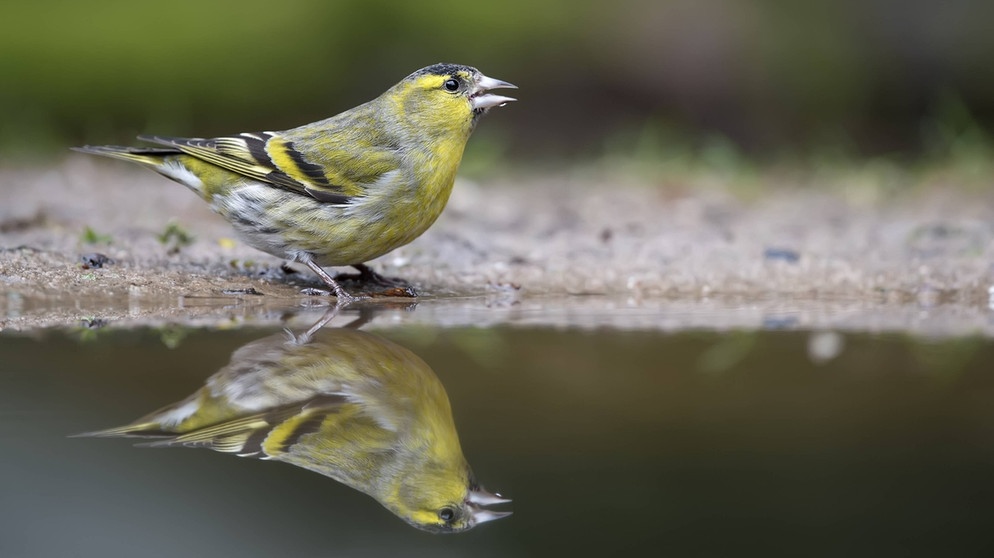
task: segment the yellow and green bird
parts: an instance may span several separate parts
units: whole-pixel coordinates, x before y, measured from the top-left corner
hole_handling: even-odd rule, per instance
[[[81,436],[153,438],[145,445],[155,447],[202,447],[247,457],[285,462],[325,475],[372,496],[390,511],[419,529],[443,533],[460,532],[511,513],[484,507],[511,501],[482,489],[462,453],[446,391],[430,367],[410,350],[374,335],[349,329],[320,329],[320,324],[301,336],[276,335],[249,343],[234,352],[228,364],[208,379],[203,387],[184,400],[154,412],[125,426]]]
[[[467,141],[481,116],[491,108],[516,100],[489,91],[516,86],[487,76],[469,66],[442,63],[417,70],[373,100],[325,120],[284,131],[244,133],[211,139],[138,136],[142,140],[166,147],[84,146],[75,150],[139,163],[190,188],[233,225],[238,237],[255,248],[283,259],[305,264],[331,288],[340,304],[354,299],[321,267],[330,266],[354,266],[366,278],[388,283],[363,264],[414,240],[432,225],[446,206]]]

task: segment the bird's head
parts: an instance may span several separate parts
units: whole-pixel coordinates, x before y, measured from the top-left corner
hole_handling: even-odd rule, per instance
[[[383,503],[391,510],[417,528],[434,533],[455,533],[470,529],[479,524],[511,515],[511,511],[487,510],[487,506],[512,502],[497,494],[488,492],[479,485],[467,469],[465,475],[457,474],[439,468],[434,474],[426,472],[407,478],[393,499]]]
[[[468,66],[440,63],[418,70],[387,91],[386,98],[393,102],[396,110],[410,126],[433,135],[463,134],[468,137],[479,117],[495,106],[501,106],[517,99],[491,93],[492,89],[517,88],[513,84],[486,76],[476,69]]]

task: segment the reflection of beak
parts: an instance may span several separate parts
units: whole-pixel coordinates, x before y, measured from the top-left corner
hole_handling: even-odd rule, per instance
[[[496,511],[483,508],[482,506],[510,503],[511,499],[506,499],[497,494],[491,493],[481,488],[478,488],[470,491],[466,499],[469,508],[472,514],[472,523],[475,525],[498,519],[511,515],[512,511]]]
[[[491,94],[486,92],[492,89],[503,88],[509,88],[516,89],[516,86],[507,82],[481,75],[476,84],[476,88],[470,97],[473,110],[486,109],[495,106],[502,105],[508,102],[515,101],[515,98]]]

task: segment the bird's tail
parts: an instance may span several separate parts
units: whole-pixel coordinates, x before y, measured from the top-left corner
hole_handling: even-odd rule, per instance
[[[71,148],[75,151],[118,159],[133,162],[152,170],[186,186],[200,195],[205,197],[204,183],[196,170],[190,168],[191,163],[197,163],[194,158],[175,148],[131,147],[119,146],[84,146]],[[201,162],[200,167],[212,166]]]
[[[72,150],[85,153],[109,157],[133,162],[156,169],[162,165],[164,158],[168,156],[182,154],[178,149],[164,148],[131,147],[119,146],[83,146],[81,147],[71,147]]]
[[[176,436],[176,433],[163,430],[158,423],[150,422],[139,422],[123,426],[104,430],[81,433],[69,436],[73,438],[82,437],[112,437],[135,438],[171,438]]]

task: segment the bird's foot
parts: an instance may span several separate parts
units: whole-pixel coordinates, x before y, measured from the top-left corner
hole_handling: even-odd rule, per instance
[[[358,278],[337,276],[333,278],[312,260],[303,262],[322,279],[326,285],[333,290],[327,291],[322,289],[308,288],[301,291],[301,293],[310,296],[335,296],[338,300],[337,305],[342,306],[367,298],[397,297],[414,298],[417,294],[413,287],[402,281],[382,277],[363,264],[358,264],[353,266],[359,271]],[[348,294],[339,282],[344,279],[357,279],[360,285],[371,284],[382,288],[374,291],[364,291],[359,296]]]
[[[320,289],[309,288],[301,290],[302,294],[315,293],[322,293],[317,296],[335,296],[337,299],[337,306],[345,306],[366,297],[358,297],[351,295],[340,285],[325,271],[316,263],[311,258],[303,261],[311,270],[323,280],[326,285],[332,289],[331,292]]]
[[[376,272],[364,264],[355,264],[351,266],[358,270],[358,273],[346,274],[339,274],[335,276],[335,281],[353,281],[359,283],[363,287],[373,286],[380,289],[366,293],[372,297],[401,297],[414,298],[418,296],[417,291],[407,282],[399,278],[388,278]]]
[[[334,296],[334,292],[329,290],[314,288],[309,288],[300,289],[300,294],[306,296]]]
[[[316,288],[305,288],[300,291],[301,295],[308,296],[335,297],[337,300],[337,306],[343,306],[368,298],[367,296],[357,296],[349,294],[343,290],[336,292],[332,290],[328,290]]]

